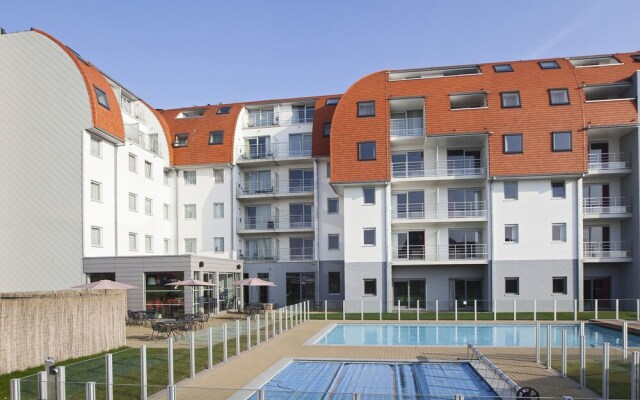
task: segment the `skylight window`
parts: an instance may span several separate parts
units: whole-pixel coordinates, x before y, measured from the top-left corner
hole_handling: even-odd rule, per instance
[[[550,61],[541,61],[538,63],[541,69],[556,69],[560,68],[560,66],[557,61],[552,60]]]
[[[339,101],[339,98],[328,98],[326,101],[326,105],[329,106],[337,105]]]
[[[99,104],[107,109],[110,109],[107,96],[105,92],[97,87],[95,85],[94,87],[96,96]]]
[[[180,112],[176,118],[180,119],[185,118],[196,118],[200,117],[204,114],[205,110],[206,109],[197,109],[193,110],[187,110]]]
[[[632,57],[635,62],[640,62],[640,53],[638,54],[633,54]]]
[[[512,68],[511,64],[497,64],[499,65],[494,65],[493,68],[496,73],[509,72],[513,72],[513,66]]]
[[[231,106],[223,106],[218,108],[216,114],[229,114],[230,112]]]

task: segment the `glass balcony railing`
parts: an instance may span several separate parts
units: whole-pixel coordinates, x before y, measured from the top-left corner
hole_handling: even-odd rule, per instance
[[[585,216],[589,216],[602,214],[614,216],[617,214],[627,214],[631,213],[631,203],[629,197],[590,197],[583,199],[583,211]]]
[[[315,189],[314,180],[312,179],[296,179],[294,180],[279,180],[275,181],[253,182],[242,184],[238,184],[237,191],[237,196],[258,195],[292,194],[306,194],[313,193]]]
[[[311,215],[284,215],[260,217],[244,217],[238,218],[238,230],[275,230],[279,229],[294,230],[308,230],[314,228],[314,220]]]
[[[474,202],[460,202],[438,203],[419,203],[396,205],[392,211],[392,220],[419,219],[445,219],[486,218],[487,215],[486,202],[482,201]]]
[[[619,258],[626,258],[631,257],[631,245],[629,242],[619,241],[604,241],[602,242],[583,242],[583,253],[584,259],[596,259]]]
[[[588,155],[588,165],[589,171],[601,171],[614,170],[627,169],[631,168],[631,162],[629,153],[592,153]]]
[[[477,159],[464,161],[456,160],[434,161],[422,161],[402,162],[392,163],[392,174],[393,178],[410,178],[433,177],[450,177],[473,176],[482,176],[486,174],[486,166],[484,160]]]
[[[257,144],[247,144],[237,148],[238,161],[251,160],[276,159],[310,157],[312,153],[311,143],[281,142],[283,143]]]
[[[424,135],[424,123],[423,118],[420,117],[410,118],[390,119],[390,133],[391,137],[396,137],[419,136]]]
[[[295,248],[282,248],[274,249],[268,248],[256,250],[248,250],[244,249],[238,250],[238,258],[250,262],[288,261],[309,261],[314,260],[314,251],[312,247],[297,247]]]
[[[469,260],[476,260],[483,261],[487,259],[487,244],[465,243],[441,245],[411,245],[393,246],[393,261],[446,261]]]

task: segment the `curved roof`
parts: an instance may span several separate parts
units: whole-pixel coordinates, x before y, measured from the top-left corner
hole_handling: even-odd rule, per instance
[[[57,44],[66,52],[76,65],[84,81],[86,86],[92,113],[92,117],[93,127],[105,132],[123,141],[125,138],[124,125],[120,108],[119,102],[109,84],[103,75],[95,66],[79,57],[74,51],[46,32],[32,28],[32,31],[39,33],[48,38]],[[109,109],[99,104],[95,87],[106,93]]]
[[[336,104],[332,105],[327,105],[327,99],[339,99],[342,95],[329,95],[327,96],[322,96],[317,98],[314,111],[313,127],[312,132],[312,156],[329,156],[330,152],[330,136],[324,136],[324,126],[328,123],[332,123],[333,116],[337,106]]]

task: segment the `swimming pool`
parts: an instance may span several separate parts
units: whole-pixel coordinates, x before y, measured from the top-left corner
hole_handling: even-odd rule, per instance
[[[429,324],[337,324],[312,343],[320,345],[381,346],[464,346],[469,343],[481,346],[512,347],[514,346],[535,347],[535,325],[451,325]],[[585,324],[585,338],[587,346],[598,347],[607,341],[613,346],[622,347],[622,333],[617,331],[592,324]],[[579,347],[579,332],[580,328],[577,323],[567,325],[552,325],[552,346],[557,347],[561,346],[562,330],[568,330],[567,345],[573,347]],[[628,334],[628,346],[633,347],[640,346],[640,336]],[[542,325],[541,330],[541,345],[546,347],[546,325]]]
[[[261,387],[265,392],[265,399],[288,399],[294,396],[298,399],[317,399],[321,398],[342,399],[352,399],[352,393],[360,393],[362,399],[372,399],[395,398],[399,396],[406,398],[426,398],[437,396],[452,398],[457,394],[462,394],[466,397],[496,396],[496,392],[491,387],[468,362],[365,362],[343,361],[293,361]],[[331,394],[325,397],[321,394]]]

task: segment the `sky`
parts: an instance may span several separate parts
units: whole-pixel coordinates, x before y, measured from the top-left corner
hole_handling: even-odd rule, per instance
[[[325,0],[315,1],[243,0],[239,1],[89,0],[0,0],[0,26],[8,32],[22,31],[34,27],[48,32],[72,48],[107,74],[156,108],[172,108],[199,105],[343,93],[357,80],[378,70],[430,67],[517,60],[640,51],[640,38],[637,21],[640,16],[640,0],[493,0],[477,1],[455,0]]]

